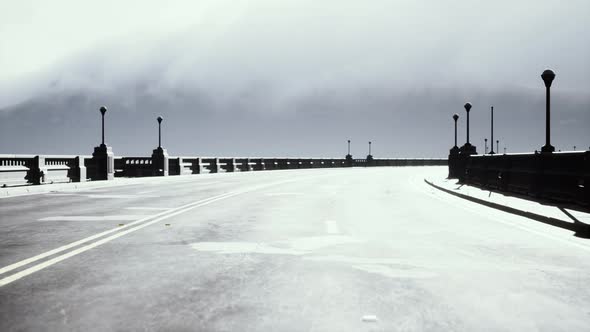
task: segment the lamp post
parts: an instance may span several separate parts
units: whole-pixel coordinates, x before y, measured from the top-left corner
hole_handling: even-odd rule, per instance
[[[163,119],[160,115],[157,119],[158,123],[158,127],[159,139],[158,148],[161,148],[161,124],[163,120]]]
[[[550,89],[552,82],[556,77],[555,73],[551,70],[547,69],[542,73],[541,77],[546,87],[546,141],[545,146],[541,147],[541,152],[547,153],[551,153],[555,151],[555,149],[550,143]]]
[[[100,107],[100,111],[102,119],[102,135],[101,146],[104,146],[105,144],[105,135],[104,118],[106,111],[107,113],[107,109],[105,106],[101,106],[103,107]]]
[[[575,152],[576,150],[576,146],[574,144],[573,149]]]
[[[506,154],[506,147],[504,147],[504,154]]]
[[[491,149],[490,153],[491,155],[495,154],[493,147],[493,142],[494,142],[493,138],[494,126],[493,128],[494,122],[493,124],[494,112],[494,108],[495,107],[491,106],[491,139],[490,141],[491,145],[490,149]],[[497,152],[497,149],[496,150]]]
[[[453,116],[454,124],[454,147],[457,148],[457,120],[459,119],[459,115],[455,113]]]
[[[470,118],[469,114],[472,107],[471,103],[467,102],[464,106],[465,109],[467,113],[467,117],[466,136],[466,142],[460,149],[460,154],[467,155],[472,155],[477,154],[476,148],[477,147],[471,144],[470,143],[470,125],[469,118]]]
[[[370,141],[368,142],[369,150],[369,155],[371,155],[371,146],[372,142]]]
[[[88,165],[87,174],[79,173],[79,181],[81,182],[85,181],[87,176],[93,180],[110,180],[114,179],[114,155],[111,147],[106,145],[105,140],[105,115],[108,109],[104,106],[100,106],[99,110],[101,114],[101,145],[94,147],[94,151],[92,155],[92,158]],[[82,160],[81,164],[85,164]]]
[[[471,102],[470,104],[469,102],[465,104],[464,107],[467,113],[467,119],[466,144],[469,145],[470,145],[469,132],[469,116],[470,110],[472,107]]]
[[[346,141],[348,142],[348,151],[347,155],[350,155],[350,146],[351,140]]]
[[[158,147],[153,150],[152,157],[152,175],[157,176],[169,176],[169,157],[168,153],[166,149],[162,148],[161,135],[161,124],[163,120],[162,116],[158,116],[157,120],[158,124]]]
[[[499,140],[496,140],[497,146],[496,152],[499,153]]]
[[[487,143],[488,139],[486,137],[484,140],[484,154],[487,154]]]

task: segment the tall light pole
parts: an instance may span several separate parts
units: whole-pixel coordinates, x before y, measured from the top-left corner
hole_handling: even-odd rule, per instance
[[[470,110],[472,107],[471,102],[470,104],[469,102],[465,104],[464,107],[467,113],[467,121],[466,138],[466,144],[469,145],[470,145],[469,132],[469,116]]]
[[[459,119],[459,115],[455,113],[453,116],[454,124],[454,146],[456,149],[457,145],[457,120]]]
[[[494,120],[494,108],[495,107],[491,106],[491,141],[490,139],[491,146],[490,150],[491,149],[490,153],[491,155],[495,154],[493,147],[493,141],[494,143],[493,136],[494,131],[493,127],[494,123],[493,118]]]
[[[472,155],[477,154],[476,146],[472,145],[470,142],[470,124],[469,120],[470,116],[470,111],[472,107],[471,103],[467,102],[464,106],[467,114],[466,139],[467,137],[466,142],[460,149],[460,153],[464,155]]]
[[[546,141],[545,146],[541,147],[541,152],[547,153],[551,153],[555,151],[555,149],[550,143],[550,89],[552,82],[556,77],[555,73],[551,70],[547,69],[542,73],[541,77],[546,87]]]
[[[499,153],[499,140],[496,140],[497,146],[496,152]]]
[[[350,155],[350,146],[351,140],[346,141],[348,142],[348,155]]]
[[[487,143],[488,139],[486,137],[484,140],[484,154],[487,154]]]
[[[100,112],[102,116],[102,135],[101,146],[104,146],[105,144],[105,135],[104,118],[106,111],[107,113],[107,109],[105,106],[101,106],[103,107],[100,107]]]
[[[158,148],[161,148],[161,124],[163,120],[163,119],[160,115],[157,119],[158,123],[158,129],[159,135]]]
[[[369,155],[371,155],[371,146],[372,142],[370,140],[368,143],[369,151]]]

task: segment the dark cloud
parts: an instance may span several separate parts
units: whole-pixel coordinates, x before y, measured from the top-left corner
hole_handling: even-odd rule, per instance
[[[489,135],[489,106],[496,106],[496,137],[512,151],[531,151],[544,144],[544,90],[539,74],[548,66],[558,72],[553,91],[553,136],[557,148],[590,147],[590,62],[590,47],[583,32],[589,28],[584,12],[590,12],[590,6],[582,1],[564,7],[556,2],[496,4],[466,1],[434,2],[378,2],[362,5],[358,2],[310,3],[277,3],[261,1],[245,7],[214,27],[196,23],[176,32],[107,41],[66,58],[45,70],[14,81],[0,83],[0,153],[89,153],[99,139],[99,105],[108,105],[107,136],[117,154],[147,155],[155,145],[156,115],[164,115],[164,142],[172,154],[294,156],[342,156],[346,151],[345,139],[352,138],[354,155],[366,155],[366,142],[372,139],[375,156],[445,156],[452,143],[452,113],[460,113],[460,141],[464,141],[463,103],[472,101],[472,141],[482,150],[483,138]]]

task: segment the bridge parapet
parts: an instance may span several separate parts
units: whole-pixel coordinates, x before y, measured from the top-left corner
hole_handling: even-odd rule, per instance
[[[175,156],[170,158],[164,148],[153,153],[151,157],[114,157],[109,147],[97,147],[100,153],[96,153],[91,156],[59,155],[0,155],[0,186],[8,186],[62,182],[75,182],[101,179],[105,180],[117,177],[138,177],[199,174],[208,173],[292,169],[331,168],[357,166],[446,165],[446,159],[375,159],[368,163],[366,159],[291,158],[205,157]]]
[[[68,182],[80,182],[86,181],[87,177],[84,161],[88,156],[41,155],[0,155],[0,186],[4,187],[9,186],[15,186],[31,184],[38,184]]]
[[[462,183],[484,188],[528,196],[540,199],[563,202],[571,202],[585,206],[590,206],[590,151],[572,152],[507,154],[499,155],[475,155],[463,156],[463,160],[457,163],[449,163],[449,177],[458,179]]]

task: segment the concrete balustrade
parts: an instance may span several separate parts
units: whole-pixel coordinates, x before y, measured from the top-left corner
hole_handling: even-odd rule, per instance
[[[91,156],[23,155],[0,155],[0,187],[65,182],[81,182],[89,180],[108,180],[117,177],[134,177],[169,176],[227,172],[238,172],[299,169],[330,168],[353,166],[396,166],[429,165],[447,165],[447,159],[376,159],[370,163],[363,159],[354,159],[351,165],[346,159],[302,158],[292,158],[198,157],[183,156],[179,157],[169,157],[165,149],[157,148],[150,157],[115,157],[112,153],[112,148],[105,146],[95,148],[95,153]]]
[[[87,174],[85,165],[85,161],[91,158],[87,156],[36,155],[0,155],[0,186],[5,187],[32,184],[43,184],[73,182],[83,182],[87,180]]]

